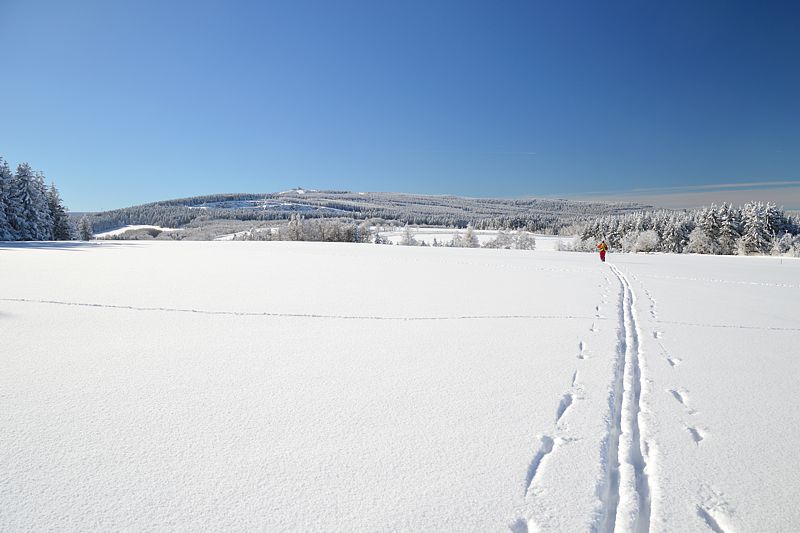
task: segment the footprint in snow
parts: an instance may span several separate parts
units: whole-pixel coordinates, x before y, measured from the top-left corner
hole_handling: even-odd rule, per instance
[[[694,442],[698,445],[707,437],[707,433],[703,430],[698,429],[700,428],[690,426],[686,428]]]
[[[529,533],[528,522],[524,518],[519,518],[513,523],[509,525],[509,528],[512,533]]]

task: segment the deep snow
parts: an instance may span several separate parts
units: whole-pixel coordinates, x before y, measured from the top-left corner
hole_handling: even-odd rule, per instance
[[[137,242],[0,244],[0,530],[122,530],[485,531],[788,531],[800,528],[800,512],[793,504],[800,490],[794,451],[799,421],[800,260],[761,258],[612,254],[604,265],[593,254],[280,242]]]

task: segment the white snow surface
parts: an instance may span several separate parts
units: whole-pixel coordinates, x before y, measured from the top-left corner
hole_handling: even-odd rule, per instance
[[[0,244],[0,531],[231,531],[797,531],[800,527],[796,444],[800,439],[800,353],[800,261],[772,258],[610,254],[607,265],[583,253],[278,242],[112,242]]]
[[[154,225],[127,225],[116,229],[104,232],[94,234],[94,238],[101,239],[116,236],[132,230],[149,229],[154,229],[160,231],[183,231],[183,228],[171,228]]]

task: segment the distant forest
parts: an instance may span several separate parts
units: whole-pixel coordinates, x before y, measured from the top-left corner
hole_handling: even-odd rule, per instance
[[[467,198],[452,196],[433,196],[393,193],[358,193],[343,191],[313,191],[298,189],[281,193],[259,194],[224,194],[178,199],[147,204],[93,214],[89,218],[94,231],[100,232],[126,225],[156,225],[166,227],[181,227],[193,222],[222,220],[259,221],[285,221],[298,214],[306,219],[327,218],[344,218],[362,221],[368,220],[416,225],[462,228],[518,230],[555,233],[567,226],[599,216],[629,213],[647,207],[631,203],[580,202],[556,199],[517,199]]]

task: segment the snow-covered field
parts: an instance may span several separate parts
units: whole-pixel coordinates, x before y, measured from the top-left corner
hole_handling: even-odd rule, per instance
[[[169,232],[182,231],[182,228],[170,228],[153,225],[127,225],[116,229],[100,233],[94,234],[94,238],[99,239],[106,239],[121,235],[126,232],[130,231],[151,229],[163,232]]]
[[[643,255],[610,255],[608,265],[580,253],[279,242],[133,242],[0,244],[0,531],[232,530],[291,531],[799,531],[797,444],[800,440],[800,261],[774,258]]]

